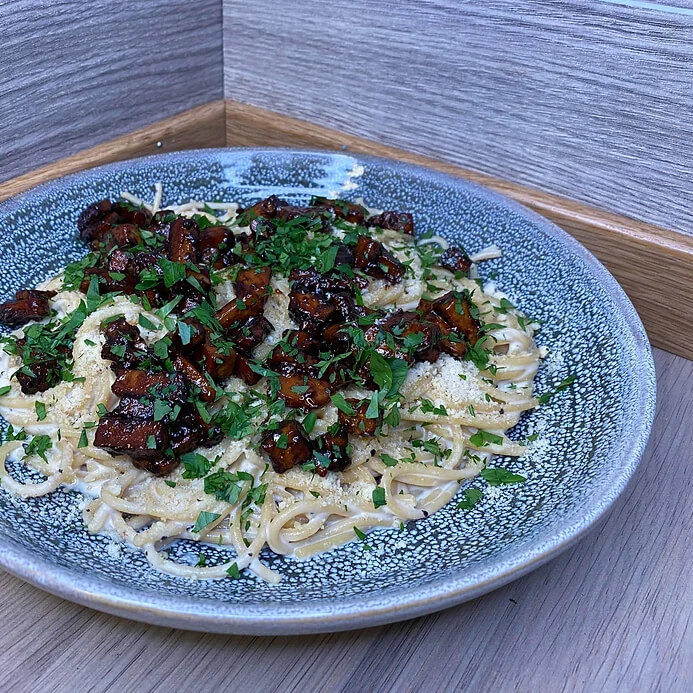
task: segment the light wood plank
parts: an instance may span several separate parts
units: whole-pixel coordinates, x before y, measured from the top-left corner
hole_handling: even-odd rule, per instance
[[[518,4],[505,1],[411,0],[383,4],[382,0],[334,0],[327,13],[321,0],[286,0],[278,12],[272,0],[242,3],[225,0],[225,96],[407,150],[553,192],[671,229],[693,232],[693,188],[691,184],[693,81],[693,11],[672,12],[668,3],[526,0]]]
[[[5,180],[198,105],[222,98],[222,41],[220,0],[129,0],[125,3],[100,0],[39,3],[28,0],[1,0],[0,5],[0,115],[0,180]]]
[[[223,101],[216,101],[192,109],[113,140],[88,149],[54,163],[39,168],[0,184],[0,201],[47,181],[81,170],[114,161],[161,152],[220,146],[225,145],[225,109]]]
[[[156,691],[189,690],[216,692],[230,687],[243,691],[366,691],[414,690],[527,691],[662,691],[683,693],[693,687],[693,663],[689,655],[693,646],[693,588],[689,542],[693,524],[693,482],[689,472],[693,447],[693,363],[656,350],[659,391],[659,404],[651,440],[636,477],[603,523],[575,547],[533,573],[486,596],[438,614],[391,626],[331,635],[271,638],[206,635],[143,625],[108,616],[56,599],[4,573],[0,576],[0,691]]]
[[[277,146],[337,149],[389,157],[433,168],[468,179],[503,193],[550,219],[577,238],[605,264],[625,289],[639,313],[654,345],[682,356],[693,358],[693,303],[689,300],[693,292],[693,237],[641,222],[542,191],[450,164],[441,160],[390,147],[365,139],[255,107],[227,100],[227,145],[232,146]],[[663,310],[664,305],[672,306],[672,310]]]

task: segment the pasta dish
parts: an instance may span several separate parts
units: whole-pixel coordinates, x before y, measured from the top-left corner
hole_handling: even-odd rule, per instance
[[[532,387],[542,355],[533,338],[538,326],[491,283],[479,280],[475,263],[500,255],[495,245],[470,254],[431,232],[414,235],[414,217],[406,212],[370,209],[359,203],[315,197],[303,208],[272,196],[244,209],[233,203],[192,201],[163,208],[160,184],[151,204],[124,192],[118,201],[100,200],[83,210],[76,227],[91,252],[56,276],[0,305],[0,321],[14,329],[0,339],[0,414],[9,424],[0,449],[2,491],[24,497],[41,497],[63,486],[83,493],[82,513],[88,532],[107,535],[140,551],[160,571],[187,578],[237,578],[244,569],[271,583],[282,579],[261,560],[263,549],[302,560],[353,540],[367,545],[367,532],[377,527],[397,529],[435,513],[458,494],[458,509],[471,508],[489,486],[522,482],[524,478],[494,464],[495,456],[522,456],[527,441],[512,441],[507,434],[523,413],[537,406]],[[200,556],[188,563],[167,556],[167,548],[181,539],[195,542]],[[204,545],[222,546],[228,555],[223,563],[206,559]]]

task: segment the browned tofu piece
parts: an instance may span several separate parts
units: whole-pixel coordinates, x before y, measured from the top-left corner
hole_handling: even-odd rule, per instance
[[[85,242],[91,242],[100,231],[107,229],[111,225],[117,223],[121,218],[114,207],[117,208],[110,200],[104,199],[89,205],[82,211],[77,221],[77,226],[80,234],[80,238]]]
[[[286,342],[293,348],[295,348],[304,353],[314,355],[318,355],[320,351],[320,342],[307,332],[299,330],[286,330],[282,336],[282,341]]]
[[[29,395],[45,391],[55,386],[60,380],[60,366],[57,359],[49,359],[35,363],[31,363],[28,367],[32,373],[25,372],[23,368],[17,371],[16,377],[22,392]]]
[[[378,241],[367,236],[359,235],[354,249],[355,257],[355,266],[363,271],[367,268],[376,264],[383,248],[382,244]]]
[[[182,284],[182,291],[192,294],[199,294],[200,290],[192,285],[191,281],[194,279],[196,284],[201,288],[203,292],[208,292],[211,288],[211,282],[208,268],[204,267],[200,267],[200,272],[188,268],[186,271],[186,282]]]
[[[427,361],[433,364],[440,357],[441,349],[440,344],[441,336],[441,332],[438,326],[433,322],[426,320],[412,320],[406,326],[402,334],[405,347],[408,337],[422,340],[413,350],[409,350],[409,354],[413,357],[415,361]]]
[[[278,428],[264,434],[261,441],[261,447],[270,460],[276,473],[283,473],[297,465],[306,463],[312,458],[313,452],[312,445],[303,427],[299,422],[292,420],[285,420],[279,424]]]
[[[108,198],[94,203],[85,208],[78,218],[77,225],[81,239],[86,242],[92,242],[101,234],[114,225],[126,223],[145,229],[151,222],[151,214],[144,208],[131,208],[122,204],[111,202]]]
[[[195,408],[191,412],[192,416],[197,419],[198,425],[202,432],[202,439],[200,445],[204,447],[210,447],[217,444],[223,440],[224,436],[223,430],[219,426],[211,424],[213,422],[205,422],[201,417],[199,413]]]
[[[107,414],[100,419],[94,439],[94,445],[105,450],[114,455],[128,455],[134,459],[141,460],[151,460],[160,458],[168,446],[169,440],[168,430],[164,423],[144,420],[128,420],[120,418],[111,414]]]
[[[209,382],[202,371],[189,359],[181,354],[177,354],[173,360],[173,365],[177,372],[182,374],[189,382],[199,388],[200,392],[200,396],[203,401],[209,403],[214,402],[216,398],[216,390]]]
[[[244,210],[239,210],[239,224],[243,226],[249,225],[252,220],[258,217],[263,217],[267,219],[271,219],[277,216],[278,209],[288,206],[288,202],[282,200],[275,195],[271,195],[248,208]]]
[[[383,332],[390,332],[395,338],[396,349],[394,354],[387,344],[381,344],[377,349],[386,356],[397,356],[409,361],[427,361],[434,362],[440,357],[440,328],[426,318],[422,319],[416,311],[403,311],[399,310],[392,313],[382,322],[374,326]],[[371,332],[367,332],[367,339],[370,339]]]
[[[366,236],[359,235],[354,251],[354,266],[366,274],[375,278],[382,279],[391,284],[400,283],[405,273],[405,266],[388,250],[380,242]]]
[[[50,299],[55,296],[55,291],[25,290],[16,291],[15,299],[0,304],[0,322],[10,326],[18,326],[23,325],[32,320],[38,320],[50,314]]]
[[[363,224],[368,212],[363,206],[345,200],[337,199],[333,199],[317,196],[311,200],[311,205],[323,208],[329,211],[337,217],[343,219],[348,222],[358,224]]]
[[[354,251],[352,247],[345,244],[339,244],[334,263],[334,264],[337,269],[341,265],[353,266],[355,259]],[[362,278],[358,277],[354,281],[364,288],[366,284],[362,282]]]
[[[255,385],[261,380],[262,376],[254,371],[252,369],[250,365],[251,361],[249,358],[241,354],[237,354],[233,370],[233,374],[243,380],[247,385]]]
[[[49,300],[55,297],[57,292],[50,290],[39,290],[35,289],[29,290],[24,289],[16,291],[15,298],[19,300],[28,299],[42,299]]]
[[[279,390],[278,395],[285,401],[288,406],[305,410],[323,407],[330,402],[331,385],[326,381],[302,374],[279,375]]]
[[[414,223],[412,214],[404,212],[392,211],[385,211],[379,215],[370,217],[367,221],[367,226],[375,226],[380,228],[393,230],[410,235],[414,236]]]
[[[205,267],[200,267],[200,271],[198,272],[188,267],[185,273],[185,280],[178,282],[169,290],[171,296],[182,295],[183,299],[176,307],[176,311],[182,315],[200,305],[208,295],[211,287],[211,283],[209,275],[209,269]]]
[[[440,346],[442,351],[458,359],[463,359],[467,348],[465,338],[460,336],[455,329],[450,326],[447,321],[433,311],[433,301],[426,300],[421,298],[417,307],[417,312],[423,319],[436,325],[440,332]]]
[[[255,348],[264,341],[267,336],[272,332],[272,325],[262,314],[249,318],[245,325],[234,330],[229,333],[229,338],[236,346],[238,350],[250,355]]]
[[[425,316],[425,320],[431,322],[437,326],[441,334],[440,343],[441,350],[454,357],[460,359],[464,358],[467,348],[465,339],[459,336],[456,332],[445,320],[432,311]]]
[[[144,419],[153,420],[154,416],[154,407],[152,399],[127,397],[122,397],[117,405],[110,413],[119,418],[131,420],[134,419]]]
[[[179,217],[171,223],[169,233],[169,244],[168,255],[170,260],[174,262],[183,263],[187,262],[196,263],[198,259],[197,245],[198,241],[199,228],[194,219]]]
[[[297,347],[292,347],[286,348],[285,345],[280,343],[275,346],[271,353],[267,362],[270,369],[277,373],[284,375],[293,375],[298,373],[307,374],[311,374],[318,360],[317,358],[301,350]]]
[[[263,217],[257,217],[250,222],[250,229],[252,234],[252,238],[255,244],[269,239],[276,231],[276,225],[271,221]]]
[[[118,369],[125,368],[133,368],[149,356],[146,344],[141,338],[138,328],[130,324],[122,317],[106,325],[103,330],[105,341],[101,351],[102,358],[113,362]]]
[[[128,223],[124,224],[118,224],[109,228],[94,239],[92,246],[102,245],[107,250],[114,248],[126,249],[139,245],[142,241],[141,233],[138,227],[133,224]]]
[[[263,304],[262,300],[253,296],[244,299],[238,298],[233,299],[218,310],[216,314],[217,319],[224,329],[229,329],[235,326],[242,326],[253,316],[258,315],[262,312]]]
[[[336,316],[337,320],[344,322],[350,321],[365,313],[365,309],[361,307],[357,308],[353,296],[346,293],[340,293],[332,293],[330,296],[330,302],[336,309]]]
[[[319,457],[319,464],[316,463],[316,473],[324,476],[328,470],[333,471],[344,471],[351,463],[351,459],[349,453],[349,446],[348,431],[346,426],[340,425],[338,429],[335,433],[328,432],[316,438],[313,442],[314,447],[317,452],[328,459],[330,463],[326,468]]]
[[[119,216],[125,223],[129,223],[141,228],[146,228],[151,222],[152,215],[146,208],[130,208],[122,204],[116,204],[115,208]]]
[[[215,268],[220,269],[228,265],[229,251],[234,244],[233,238],[229,229],[224,225],[206,227],[199,230],[199,238],[198,242],[199,256],[200,261],[207,264],[212,264]]]
[[[345,325],[337,323],[326,327],[322,333],[322,340],[323,344],[335,353],[344,353],[349,349],[351,341],[348,334],[344,331]]]
[[[439,260],[439,264],[443,267],[454,273],[459,272],[467,272],[470,268],[472,263],[469,257],[462,249],[452,246],[444,251]]]
[[[361,308],[357,309],[354,301],[355,285],[351,279],[328,275],[320,275],[313,267],[306,270],[293,270],[290,274],[291,285],[289,311],[295,321],[302,325],[306,325],[311,333],[319,332],[324,323],[329,322],[351,320],[364,312]]]
[[[164,256],[161,251],[144,251],[142,252],[137,252],[132,256],[135,269],[137,274],[145,270],[154,271],[159,277],[163,277],[163,270],[159,263],[160,259]]]
[[[112,292],[121,292],[127,295],[135,294],[135,286],[137,283],[137,277],[133,274],[127,274],[116,272],[103,268],[90,267],[85,269],[84,273],[84,277],[80,285],[80,291],[86,294],[89,289],[92,277],[97,277],[97,282],[96,286],[99,294],[104,294]]]
[[[171,341],[171,350],[176,351],[191,352],[195,350],[205,341],[207,333],[201,322],[192,317],[186,317],[178,321],[186,324],[189,327],[190,337],[188,344],[183,344],[180,335],[178,328],[173,332],[168,333],[168,336]]]
[[[135,267],[132,254],[126,251],[116,248],[108,255],[107,262],[107,268],[109,272],[129,274],[134,273]]]
[[[153,215],[148,227],[149,230],[162,237],[166,241],[168,241],[170,232],[170,227],[172,223],[178,216],[176,213],[169,209],[163,209],[165,210],[160,210]]]
[[[423,317],[428,315],[432,311],[433,307],[433,301],[421,298],[416,308],[417,313]]]
[[[472,347],[474,346],[478,338],[481,325],[470,313],[471,303],[467,297],[458,292],[457,294],[451,291],[434,301],[433,306],[433,311],[443,318],[448,324],[459,332],[460,336],[464,336]]]
[[[156,459],[136,460],[138,459],[132,460],[135,467],[145,470],[156,476],[166,476],[173,472],[179,465],[180,461],[174,457],[167,457],[163,456]]]
[[[244,298],[252,296],[259,298],[267,293],[271,278],[271,271],[270,267],[249,267],[239,271],[233,285],[236,296],[240,298]]]
[[[439,342],[440,338],[440,330],[436,325],[425,319],[421,318],[418,312],[397,310],[390,314],[384,319],[367,328],[364,332],[366,341],[375,346],[376,350],[384,356],[401,358],[409,362],[426,360],[433,362],[437,360],[440,354]],[[385,339],[388,332],[393,336],[390,340]],[[394,350],[388,342],[394,343]]]
[[[197,353],[197,357],[202,366],[205,370],[213,378],[215,382],[220,382],[233,375],[237,355],[236,351],[232,349],[227,353],[225,353],[211,342],[208,338],[200,348]]]
[[[231,230],[226,226],[207,226],[203,229],[199,229],[198,236],[197,247],[202,256],[210,250],[218,250],[220,245],[228,244],[231,237]]]
[[[335,306],[330,303],[329,299],[322,297],[318,294],[302,290],[293,286],[290,293],[289,313],[293,320],[300,325],[308,324],[321,325],[329,321],[335,315],[337,310]]]
[[[356,399],[346,399],[347,403],[355,410],[355,415],[349,415],[339,409],[338,420],[341,426],[343,426],[347,433],[356,435],[367,436],[374,436],[382,423],[380,415],[376,418],[367,418],[366,414],[369,404],[367,400],[361,403]]]
[[[17,344],[23,364],[17,372],[16,377],[24,394],[32,394],[45,391],[57,385],[61,381],[62,365],[55,352],[48,353],[32,348],[27,348],[26,339],[18,339]],[[72,352],[71,346],[63,345],[58,345],[55,351],[69,358]]]
[[[173,374],[165,372],[152,373],[144,370],[130,369],[121,372],[117,377],[111,388],[113,393],[119,396],[126,396],[138,398],[145,397],[154,397],[164,400],[172,405],[186,403],[189,392],[186,380],[182,374]]]
[[[169,428],[169,433],[170,445],[175,455],[180,456],[192,451],[201,445],[205,436],[205,432],[203,428],[193,416],[181,416],[175,421],[170,423]]]

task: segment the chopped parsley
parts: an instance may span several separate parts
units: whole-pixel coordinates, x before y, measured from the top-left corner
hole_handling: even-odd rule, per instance
[[[461,510],[469,510],[473,508],[484,495],[482,491],[476,488],[470,488],[465,490],[463,499],[456,505],[456,509]]]
[[[381,452],[380,457],[382,461],[385,465],[389,467],[396,466],[399,461],[393,457],[386,453]]]
[[[480,474],[489,485],[494,486],[505,484],[511,484],[520,483],[526,481],[526,477],[519,474],[515,474],[504,468],[497,467],[483,469]]]
[[[252,483],[254,478],[246,472],[239,471],[235,473],[219,470],[204,478],[204,489],[205,493],[212,494],[217,500],[221,500],[233,505],[238,502],[242,489],[242,482],[248,480]]]
[[[186,265],[183,263],[174,262],[163,257],[159,259],[158,263],[163,273],[164,284],[166,288],[170,288],[175,284],[185,279],[186,275]]]
[[[47,462],[46,453],[47,451],[52,448],[52,441],[49,435],[42,434],[34,436],[31,440],[25,447],[25,457],[30,457],[35,455]]]
[[[212,461],[200,454],[194,452],[190,452],[181,456],[181,461],[184,466],[183,479],[189,479],[202,478],[211,471],[212,467],[216,464],[216,460]]]
[[[156,325],[143,314],[139,314],[138,319],[138,324],[146,329],[151,330],[156,330],[158,329]]]
[[[192,533],[199,533],[205,528],[219,519],[220,515],[212,512],[202,511],[199,514],[195,524],[192,529]]]
[[[338,392],[330,397],[331,400],[336,407],[341,411],[346,414],[350,416],[355,416],[356,412],[353,408],[344,398],[342,394]]]
[[[36,400],[35,405],[35,409],[38,421],[41,421],[45,419],[47,415],[45,403]]]
[[[386,505],[385,493],[385,489],[382,487],[378,487],[372,491],[372,498],[374,506],[377,510],[380,506]]]
[[[470,436],[469,440],[471,444],[477,447],[485,447],[490,444],[497,445],[501,445],[503,442],[503,437],[484,430],[478,430],[477,432]]]
[[[314,427],[317,420],[317,414],[313,411],[308,414],[303,420],[303,426],[306,433],[310,434]]]
[[[575,382],[577,376],[569,375],[560,382],[554,389],[554,390],[543,394],[538,398],[539,404],[543,405],[547,403],[554,396],[558,393],[567,389],[571,385]]]

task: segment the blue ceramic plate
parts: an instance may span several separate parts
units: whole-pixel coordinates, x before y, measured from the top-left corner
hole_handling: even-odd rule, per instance
[[[108,540],[87,534],[76,509],[78,494],[61,490],[41,499],[16,500],[0,489],[0,566],[33,584],[81,604],[142,621],[205,631],[269,634],[341,630],[401,620],[447,607],[487,592],[539,566],[579,539],[612,504],[635,470],[651,426],[655,402],[655,374],[649,345],[637,313],[616,281],[591,254],[558,227],[500,195],[454,177],[394,161],[340,153],[276,150],[217,149],[160,155],[104,166],[48,183],[0,205],[0,296],[4,299],[17,289],[34,286],[86,252],[75,232],[76,217],[88,203],[127,190],[149,200],[156,181],[164,183],[164,202],[205,199],[251,202],[273,193],[300,203],[314,194],[364,199],[369,206],[413,211],[419,233],[430,228],[473,252],[494,242],[504,250],[503,258],[481,264],[482,277],[498,274],[498,284],[524,312],[544,322],[537,341],[551,352],[537,379],[537,391],[547,391],[569,373],[578,377],[575,385],[523,419],[515,432],[518,437],[540,430],[543,443],[529,448],[526,458],[502,460],[502,465],[528,476],[528,481],[486,496],[472,511],[458,511],[453,502],[428,519],[410,524],[407,532],[379,531],[369,537],[370,552],[357,542],[303,563],[268,555],[268,563],[286,576],[279,586],[268,585],[248,574],[237,580],[193,582],[154,572],[139,553],[124,551],[120,558],[107,551]]]

